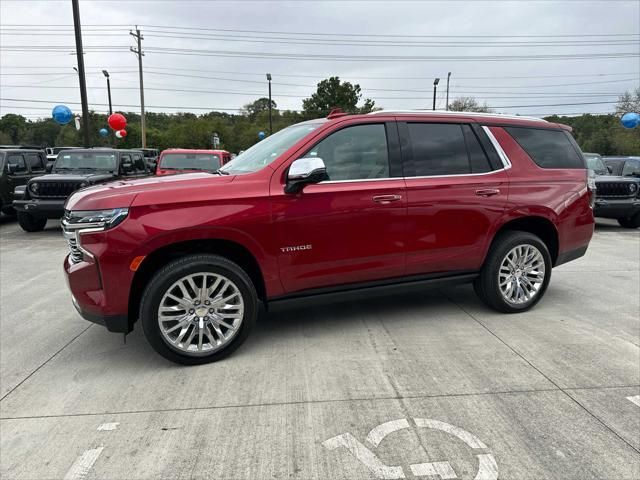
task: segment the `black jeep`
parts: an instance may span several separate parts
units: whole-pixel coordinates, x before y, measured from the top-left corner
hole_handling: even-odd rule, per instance
[[[600,154],[584,153],[588,168],[595,173],[596,195],[594,210],[594,216],[599,217],[616,219],[623,228],[640,228],[640,179],[629,176],[611,175],[611,167],[606,167]]]
[[[27,232],[35,232],[43,229],[48,219],[55,219],[63,217],[65,200],[76,190],[92,185],[103,183],[123,177],[140,177],[149,175],[149,169],[140,150],[122,150],[99,148],[83,149],[65,150],[60,152],[52,168],[52,173],[30,179],[27,184],[15,188],[13,205],[17,213],[20,226]]]
[[[7,148],[0,147],[0,211],[7,215],[15,215],[15,211],[12,205],[14,198],[14,191],[16,187],[26,184],[30,178],[44,174],[46,166],[46,157],[44,151],[36,149],[28,149],[23,147]]]

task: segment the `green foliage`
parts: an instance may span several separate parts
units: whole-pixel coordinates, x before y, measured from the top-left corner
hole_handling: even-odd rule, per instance
[[[489,113],[493,111],[485,104],[481,104],[473,97],[466,96],[468,97],[459,97],[452,101],[449,105],[449,111],[459,111]]]
[[[322,81],[317,84],[317,91],[310,98],[303,100],[303,112],[307,118],[311,118],[326,117],[333,108],[339,108],[348,113],[368,113],[373,111],[375,105],[373,100],[369,99],[365,99],[363,107],[356,106],[362,97],[361,88],[358,84],[352,84],[349,82],[341,82],[339,77],[331,77]]]

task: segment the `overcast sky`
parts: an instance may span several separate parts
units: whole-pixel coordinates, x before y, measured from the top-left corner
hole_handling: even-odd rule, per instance
[[[110,71],[114,110],[139,110],[137,58],[129,49],[135,42],[128,32],[137,24],[143,33],[145,100],[148,111],[191,111],[203,114],[208,109],[236,109],[267,93],[266,72],[273,75],[273,97],[279,108],[298,109],[320,80],[333,75],[361,85],[364,96],[374,99],[377,106],[389,109],[432,108],[433,79],[440,76],[436,108],[444,108],[447,72],[452,72],[450,98],[471,94],[501,112],[537,115],[555,113],[567,114],[611,112],[619,94],[640,85],[640,1],[593,1],[314,1],[80,1],[90,109],[107,111],[106,82],[101,70]],[[79,99],[71,0],[51,1],[1,0],[0,5],[0,114],[15,112],[31,118],[49,115],[54,104],[67,103],[76,112],[80,112]]]

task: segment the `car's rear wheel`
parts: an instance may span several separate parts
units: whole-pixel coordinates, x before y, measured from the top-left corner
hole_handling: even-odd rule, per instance
[[[140,316],[144,333],[152,347],[165,358],[178,363],[192,365],[216,361],[232,353],[247,337],[255,322],[258,310],[257,294],[250,278],[239,266],[225,258],[214,255],[203,254],[186,256],[169,263],[154,276],[146,288],[141,301]]]
[[[638,213],[631,217],[620,218],[617,220],[620,226],[624,228],[628,228],[632,229],[639,228],[640,226],[640,213]]]
[[[17,216],[19,224],[24,231],[29,232],[35,232],[43,230],[46,226],[47,220],[46,218],[42,218],[36,217],[28,213],[24,212],[18,212]]]
[[[483,302],[492,308],[501,312],[510,313],[522,312],[531,308],[539,301],[546,291],[551,275],[552,266],[550,254],[544,242],[537,236],[527,232],[513,231],[508,231],[497,236],[491,247],[480,274],[474,283],[476,292]]]

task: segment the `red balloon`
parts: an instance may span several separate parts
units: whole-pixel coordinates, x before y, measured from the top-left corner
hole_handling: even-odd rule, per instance
[[[121,138],[123,138],[127,136],[127,131],[123,129],[119,130],[118,133],[119,133]]]
[[[125,128],[126,126],[126,119],[123,115],[118,113],[113,113],[115,114],[110,115],[108,119],[108,123],[111,129],[116,130],[121,130]]]

